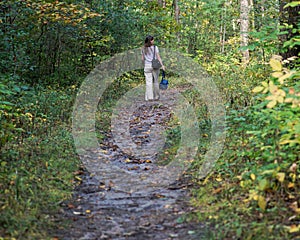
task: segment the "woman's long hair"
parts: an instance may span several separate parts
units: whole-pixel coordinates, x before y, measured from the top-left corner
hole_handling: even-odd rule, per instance
[[[155,38],[153,36],[149,35],[148,35],[145,40],[144,47],[145,54],[147,54],[149,49],[150,46],[151,48],[151,41]]]

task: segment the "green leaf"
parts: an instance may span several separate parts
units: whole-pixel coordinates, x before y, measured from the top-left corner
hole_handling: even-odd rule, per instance
[[[268,189],[269,185],[269,181],[266,179],[261,179],[259,182],[258,190],[259,188],[259,190],[264,191],[264,190]]]
[[[300,5],[300,1],[295,1],[291,2],[285,5],[284,8],[291,7],[295,7]]]

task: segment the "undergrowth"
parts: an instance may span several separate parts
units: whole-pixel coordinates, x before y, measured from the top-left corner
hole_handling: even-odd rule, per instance
[[[193,190],[192,204],[197,210],[189,217],[206,223],[210,231],[210,239],[298,239],[300,231],[299,190],[300,185],[299,162],[300,142],[299,121],[300,117],[299,92],[299,72],[284,68],[279,57],[271,58],[269,72],[273,71],[272,76],[263,76],[256,85],[247,86],[253,90],[248,93],[249,102],[247,104],[231,98],[236,94],[228,94],[228,87],[224,88],[228,103],[240,103],[238,104],[229,104],[227,110],[227,137],[222,154],[212,172],[204,179],[196,179],[198,187]],[[249,65],[246,72],[251,71],[251,65]],[[234,92],[239,88],[231,86]],[[201,167],[201,157],[199,163],[197,167]]]
[[[53,216],[60,208],[60,203],[71,196],[75,183],[75,173],[80,168],[80,163],[74,149],[73,142],[69,125],[71,113],[71,108],[75,87],[65,90],[25,87],[20,88],[18,84],[12,81],[6,91],[8,95],[3,103],[1,110],[6,114],[1,116],[1,124],[12,123],[9,137],[7,132],[2,132],[1,138],[2,142],[0,158],[0,194],[1,198],[0,205],[1,212],[0,217],[0,236],[6,239],[47,239],[49,229],[55,229]],[[12,105],[13,108],[6,108]]]

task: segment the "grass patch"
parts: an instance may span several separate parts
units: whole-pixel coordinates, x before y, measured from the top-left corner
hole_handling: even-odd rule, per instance
[[[49,228],[54,228],[52,216],[60,207],[60,203],[70,197],[75,184],[74,177],[74,172],[80,167],[80,162],[73,148],[72,137],[69,130],[65,127],[59,127],[52,130],[51,135],[29,137],[21,144],[10,144],[1,153],[0,192],[1,196],[1,209],[0,222],[1,227],[0,236],[27,239],[46,239]]]

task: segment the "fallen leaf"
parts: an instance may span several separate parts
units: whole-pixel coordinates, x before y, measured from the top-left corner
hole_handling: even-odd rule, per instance
[[[67,205],[69,209],[72,209],[76,207],[72,204],[69,204]]]
[[[221,182],[223,179],[221,177],[217,177],[216,180],[216,181]]]
[[[222,191],[223,188],[222,187],[215,189],[213,192],[213,194],[216,194]]]
[[[83,212],[79,212],[73,211],[73,214],[77,215],[81,215],[82,213]]]
[[[289,233],[294,233],[300,231],[300,225],[296,226],[298,225],[290,225],[292,226],[287,226],[287,228],[289,231]]]
[[[264,211],[266,208],[267,203],[264,197],[260,195],[258,197],[258,206]]]
[[[281,172],[280,172],[276,174],[276,177],[278,181],[282,183],[284,181],[285,177],[285,173]]]
[[[79,181],[83,181],[82,180],[80,177],[76,176],[75,175],[75,179]]]
[[[263,179],[259,181],[259,187],[258,185],[259,190],[263,191],[267,189],[269,186],[269,181],[267,179]]]

